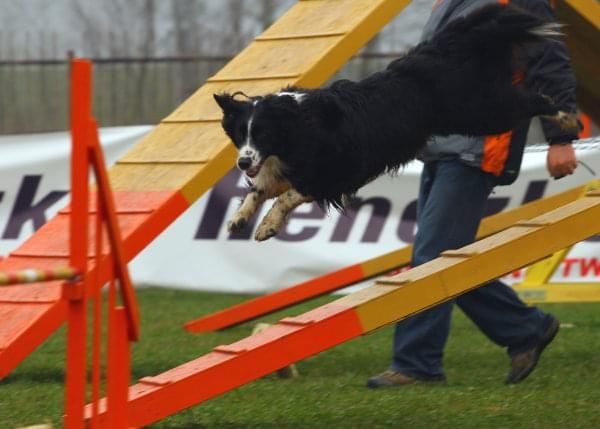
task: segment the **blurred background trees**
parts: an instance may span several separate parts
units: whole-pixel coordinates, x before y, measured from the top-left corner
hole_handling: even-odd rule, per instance
[[[0,125],[0,134],[63,130],[67,128],[67,56],[69,51],[78,56],[94,58],[95,63],[95,113],[103,126],[157,123],[197,89],[208,78],[291,6],[295,0],[82,0],[0,0]],[[336,77],[359,79],[385,66],[390,60],[416,43],[422,26],[428,15],[433,0],[413,0],[412,4],[363,49]]]

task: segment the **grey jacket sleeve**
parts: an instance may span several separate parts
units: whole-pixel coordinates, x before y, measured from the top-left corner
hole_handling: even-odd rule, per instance
[[[571,66],[569,53],[564,41],[556,38],[527,49],[525,71],[527,83],[538,89],[539,92],[551,97],[560,110],[571,112],[576,112],[576,80]],[[557,123],[541,118],[544,133],[548,142],[552,144],[568,143],[577,138],[577,130],[565,130],[559,127]],[[513,4],[525,9],[547,21],[557,21],[554,13],[547,0],[513,0]]]

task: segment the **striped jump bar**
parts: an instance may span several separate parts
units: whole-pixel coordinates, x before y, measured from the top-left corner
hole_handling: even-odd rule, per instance
[[[43,270],[33,269],[27,269],[15,272],[0,272],[0,286],[6,286],[20,284],[34,283],[58,280],[73,280],[80,276],[79,272],[73,268],[69,267],[62,267],[60,268]]]

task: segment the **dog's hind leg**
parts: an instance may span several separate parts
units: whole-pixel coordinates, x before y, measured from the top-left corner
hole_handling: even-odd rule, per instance
[[[542,94],[536,94],[528,98],[528,103],[531,114],[535,116],[539,115],[542,118],[556,122],[562,128],[566,130],[571,130],[580,131],[580,124],[576,113],[572,113],[558,110],[553,101],[549,96]]]
[[[555,115],[543,115],[540,117],[556,122],[562,129],[569,130],[573,130],[577,132],[581,130],[581,124],[576,113],[572,113],[560,111]]]
[[[277,186],[275,186],[269,190],[254,188],[247,194],[238,210],[235,213],[232,218],[227,224],[229,232],[235,232],[243,230],[248,224],[250,219],[258,209],[263,202],[269,199],[277,196],[289,189],[289,185],[282,183]]]
[[[313,201],[313,198],[302,195],[294,189],[291,189],[279,196],[268,213],[264,217],[255,234],[255,239],[258,241],[263,241],[276,235],[284,225],[286,219],[290,212],[303,203]]]

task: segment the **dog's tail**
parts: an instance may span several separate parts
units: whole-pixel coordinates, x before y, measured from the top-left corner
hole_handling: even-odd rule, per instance
[[[549,22],[536,27],[530,29],[529,33],[537,37],[544,38],[561,37],[565,35],[561,31],[563,24],[553,22]]]
[[[547,22],[516,6],[495,3],[482,7],[464,18],[456,20],[449,24],[444,31],[449,31],[457,35],[467,37],[474,48],[490,50],[504,46],[513,46],[531,42],[539,42],[551,38],[559,37],[563,35],[561,31],[562,25],[555,22]]]

